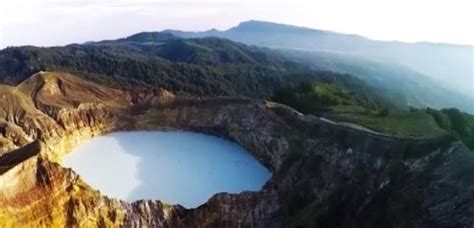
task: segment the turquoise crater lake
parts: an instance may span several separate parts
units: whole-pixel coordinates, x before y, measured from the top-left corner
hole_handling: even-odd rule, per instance
[[[258,191],[272,175],[255,157],[236,143],[218,137],[197,133],[176,131],[172,132],[154,131],[148,132],[120,132],[97,137],[78,147],[63,158],[63,166],[71,168],[76,172],[92,187],[98,190],[103,194],[130,202],[142,199],[160,200],[170,204],[180,204],[188,208],[194,208],[204,203],[213,195],[221,192],[238,193],[242,191]]]

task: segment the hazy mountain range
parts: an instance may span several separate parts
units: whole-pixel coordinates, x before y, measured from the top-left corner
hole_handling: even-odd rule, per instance
[[[474,47],[469,45],[459,45],[423,42],[417,43],[407,43],[395,41],[381,41],[373,40],[357,35],[351,35],[288,25],[259,21],[248,21],[241,23],[237,26],[225,31],[212,30],[201,32],[187,32],[171,30],[166,31],[181,37],[203,37],[212,36],[221,37],[248,44],[290,50],[302,59],[312,63],[316,67],[333,71],[353,74],[367,80],[369,83],[396,93],[401,89],[408,93],[416,94],[416,100],[407,100],[409,104],[416,106],[446,107],[451,106],[458,107],[470,112],[474,111],[473,105],[474,99]],[[299,53],[295,51],[303,51],[306,53]],[[395,86],[402,88],[391,88]]]
[[[470,45],[459,45],[423,42],[415,43],[407,43],[395,41],[376,41],[361,36],[344,34],[327,31],[261,21],[248,21],[241,23],[237,26],[225,31],[212,30],[201,32],[186,32],[170,30],[166,31],[182,37],[196,37],[217,36],[248,44],[277,48],[317,51],[323,51],[331,53],[338,53],[380,62],[395,64],[408,67],[441,83],[447,88],[454,89],[458,92],[474,97],[474,84],[473,73],[474,61],[473,57],[474,47]]]

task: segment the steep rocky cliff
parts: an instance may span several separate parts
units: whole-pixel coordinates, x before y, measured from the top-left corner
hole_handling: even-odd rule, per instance
[[[270,102],[240,98],[210,98],[178,97],[165,90],[133,90],[123,91],[102,87],[66,74],[47,72],[34,75],[16,87],[0,86],[0,227],[257,227],[474,227],[474,153],[448,136],[432,139],[397,138],[360,130],[299,113],[288,107]],[[244,192],[240,194],[219,193],[197,209],[186,209],[178,205],[167,205],[157,201],[145,200],[129,203],[106,197],[90,187],[72,170],[61,167],[61,157],[81,142],[97,135],[120,130],[150,130],[155,129],[182,129],[207,133],[230,139],[245,147],[273,172],[273,176],[260,192]]]

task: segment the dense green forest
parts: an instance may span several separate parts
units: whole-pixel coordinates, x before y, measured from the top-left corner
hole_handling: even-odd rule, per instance
[[[239,95],[255,97],[261,97],[268,96],[271,91],[282,83],[282,77],[293,69],[282,67],[278,68],[261,64],[241,62],[229,63],[218,65],[197,64],[178,61],[173,61],[143,52],[133,46],[125,45],[72,45],[64,47],[42,48],[30,47],[8,48],[0,52],[0,79],[2,83],[17,84],[32,74],[41,70],[54,70],[72,72],[97,82],[116,87],[161,87],[177,92],[182,92],[195,95]]]
[[[91,80],[114,87],[160,87],[179,93],[202,96],[218,96],[222,95],[243,96],[255,98],[267,98],[273,96],[274,91],[283,87],[297,84],[303,81],[317,81],[337,84],[352,89],[366,88],[368,92],[374,90],[357,78],[347,74],[340,74],[327,71],[315,71],[304,65],[293,62],[278,55],[267,49],[248,46],[223,39],[214,38],[192,39],[179,39],[171,35],[142,33],[124,39],[79,45],[75,44],[62,47],[41,48],[35,47],[12,47],[0,51],[0,83],[18,84],[32,74],[42,70],[53,70],[71,72]],[[369,96],[377,98],[376,92]]]

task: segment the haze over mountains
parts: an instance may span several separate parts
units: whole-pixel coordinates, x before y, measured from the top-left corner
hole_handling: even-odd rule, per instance
[[[212,36],[221,37],[248,44],[268,47],[290,49],[316,51],[319,55],[324,54],[332,55],[341,54],[351,57],[361,58],[382,63],[386,63],[408,68],[432,79],[446,88],[452,89],[469,96],[474,97],[474,79],[473,71],[474,67],[473,46],[423,42],[415,43],[392,42],[371,40],[362,36],[345,34],[288,25],[259,21],[249,21],[241,23],[237,26],[224,31],[212,30],[201,32],[188,32],[168,30],[166,31],[182,37],[203,37]]]

